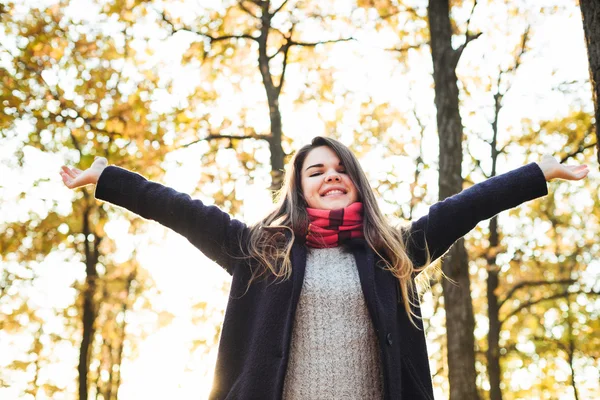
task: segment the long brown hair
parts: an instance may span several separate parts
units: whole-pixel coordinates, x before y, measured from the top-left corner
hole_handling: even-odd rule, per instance
[[[276,281],[290,279],[292,270],[291,249],[296,236],[304,236],[309,223],[308,214],[306,210],[307,205],[301,187],[301,172],[304,161],[310,151],[321,146],[327,146],[337,155],[357,190],[364,209],[363,226],[365,239],[368,245],[380,258],[384,264],[384,268],[390,271],[398,280],[404,306],[410,319],[414,323],[413,317],[420,318],[412,310],[411,305],[416,306],[417,294],[414,279],[415,274],[426,268],[431,261],[429,252],[426,248],[426,262],[422,267],[416,268],[406,252],[405,237],[408,232],[406,226],[398,228],[392,227],[383,216],[367,178],[356,157],[346,146],[334,139],[317,136],[309,144],[304,146],[294,155],[283,186],[277,194],[274,210],[261,220],[250,227],[244,248],[248,251],[247,256],[258,261],[258,268],[253,273],[248,286],[256,279],[265,274],[274,276]],[[286,229],[290,235],[285,234]]]

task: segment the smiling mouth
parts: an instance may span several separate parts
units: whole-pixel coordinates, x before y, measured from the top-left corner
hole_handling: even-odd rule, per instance
[[[340,190],[333,190],[328,192],[321,196],[324,197],[335,197],[347,194]]]

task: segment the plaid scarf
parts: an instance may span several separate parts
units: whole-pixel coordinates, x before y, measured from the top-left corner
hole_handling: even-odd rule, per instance
[[[327,210],[310,208],[306,207],[310,221],[306,237],[306,245],[310,247],[321,248],[329,248],[337,246],[346,240],[351,239],[364,237],[363,230],[363,204],[360,202],[355,202],[342,209],[332,210]]]

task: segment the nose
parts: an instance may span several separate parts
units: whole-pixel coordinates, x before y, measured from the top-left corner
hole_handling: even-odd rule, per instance
[[[341,179],[340,175],[336,172],[336,173],[329,174],[326,178],[326,182],[332,182],[330,181],[340,182],[341,180]]]

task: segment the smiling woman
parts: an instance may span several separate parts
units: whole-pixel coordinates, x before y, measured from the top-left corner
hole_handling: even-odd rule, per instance
[[[306,202],[309,207],[317,209],[331,210],[343,208],[357,201],[358,197],[357,189],[347,173],[345,167],[336,154],[329,146],[322,146],[314,149],[306,156],[302,168],[302,191]]]
[[[489,179],[431,206],[428,214],[400,228],[392,227],[380,211],[373,191],[357,159],[348,147],[331,138],[317,137],[296,153],[273,211],[251,227],[214,207],[122,168],[107,165],[107,159],[98,158],[89,170],[83,171],[65,166],[61,172],[65,185],[72,188],[96,183],[96,198],[121,206],[145,218],[154,220],[178,232],[232,275],[232,284],[222,331],[211,395],[211,399],[294,399],[299,398],[390,399],[433,399],[433,390],[419,303],[416,295],[414,277],[448,250],[454,242],[472,230],[480,221],[548,193],[546,181],[555,178],[578,180],[587,176],[586,166],[564,167],[551,156]]]

